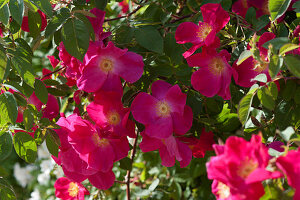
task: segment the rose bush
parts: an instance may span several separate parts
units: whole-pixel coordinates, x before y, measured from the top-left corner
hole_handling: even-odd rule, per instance
[[[205,199],[234,200],[298,199],[300,170],[299,155],[300,138],[299,134],[300,118],[300,2],[291,0],[271,0],[267,1],[251,0],[104,0],[62,0],[54,1],[38,0],[11,0],[0,2],[1,37],[0,42],[0,81],[1,85],[0,104],[0,199],[59,199]],[[34,163],[25,168],[26,163]]]

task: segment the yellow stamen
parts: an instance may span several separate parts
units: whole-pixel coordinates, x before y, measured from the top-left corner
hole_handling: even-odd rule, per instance
[[[107,58],[102,58],[99,65],[101,70],[104,72],[107,72],[105,73],[112,71],[113,69],[114,64],[113,64],[112,60],[111,60]]]
[[[77,196],[79,192],[79,188],[77,184],[78,183],[72,182],[69,184],[68,192],[71,197],[76,197]]]
[[[159,101],[156,106],[156,112],[158,116],[162,117],[166,117],[170,115],[171,109],[168,103],[164,101]]]

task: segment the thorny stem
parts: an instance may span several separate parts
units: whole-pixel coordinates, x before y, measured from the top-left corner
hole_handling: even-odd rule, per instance
[[[130,181],[131,183],[130,179],[131,169],[127,171],[127,173],[126,178],[127,176],[126,185],[127,187],[126,192],[127,196],[127,200],[130,200]],[[135,140],[134,138],[134,143],[133,148],[131,154],[131,162],[132,164],[136,153],[136,151],[137,143],[139,135],[139,131],[137,131],[137,134]]]

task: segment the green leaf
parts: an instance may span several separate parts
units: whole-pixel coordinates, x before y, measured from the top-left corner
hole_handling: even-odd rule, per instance
[[[292,7],[293,9],[294,7],[294,11],[298,13],[300,13],[300,1],[296,1],[296,3],[295,1]]]
[[[120,168],[121,168],[125,170],[131,170],[132,168],[132,162],[130,158],[126,157],[124,158],[119,161],[120,163]]]
[[[265,83],[267,82],[267,78],[266,74],[262,73],[258,75],[252,79],[250,80],[252,81],[256,81],[260,82]]]
[[[28,22],[30,33],[30,35],[34,38],[35,38],[39,35],[40,35],[41,19],[41,18],[38,12],[33,12],[29,10],[28,11]]]
[[[101,10],[105,10],[106,7],[108,2],[110,1],[108,0],[102,0],[98,1],[100,0],[95,0],[96,8],[97,8]]]
[[[238,115],[239,119],[243,126],[245,124],[249,116],[250,112],[250,110],[254,95],[256,92],[258,88],[258,85],[256,84],[253,86],[252,86],[248,93],[243,97],[239,103],[238,108]]]
[[[30,0],[30,2],[31,2],[36,6],[44,13],[49,17],[51,18],[53,14],[52,11],[52,7],[49,0]]]
[[[270,13],[272,21],[276,20],[277,19],[283,15],[285,13],[289,6],[291,2],[291,0],[269,0],[268,5],[268,6]]]
[[[8,5],[6,4],[10,1],[8,0],[0,0],[0,8],[1,8],[6,5]]]
[[[14,191],[11,185],[9,185],[1,176],[0,179],[0,194],[1,200],[16,200],[16,196]]]
[[[18,113],[18,109],[16,101],[12,93],[8,92],[4,92],[4,93],[0,95],[0,114],[1,124],[2,126],[8,123],[16,124],[16,121]]]
[[[141,46],[151,51],[161,54],[163,53],[163,39],[162,37],[155,27],[151,26],[145,26],[135,30],[134,34],[137,41]]]
[[[86,27],[89,32],[90,35],[93,41],[95,40],[95,36],[94,29],[91,23],[88,18],[84,15],[80,13],[75,13],[74,15],[85,24]]]
[[[89,46],[89,31],[87,31],[86,25],[80,20],[74,18],[72,19],[68,19],[66,23],[64,25],[61,31],[62,39],[65,47],[68,52],[71,55],[77,58],[82,61],[85,54],[86,53]]]
[[[279,51],[279,55],[282,55],[286,53],[295,49],[299,48],[299,45],[293,44],[294,43],[290,43],[283,45],[280,49]]]
[[[182,59],[183,59],[182,54],[183,54],[185,50],[182,47],[182,45],[177,44],[175,38],[175,34],[173,33],[168,33],[165,38],[164,41],[164,53],[171,58],[172,63],[178,64],[181,63]]]
[[[22,24],[24,9],[24,4],[23,0],[10,0],[9,3],[9,8],[11,15],[20,26]]]
[[[264,43],[263,46],[264,48],[268,49],[270,44],[272,45],[275,50],[279,50],[280,48],[286,44],[290,43],[290,42],[289,38],[285,37],[279,37],[275,38]]]
[[[44,83],[38,79],[35,79],[34,87],[35,89],[35,94],[40,101],[45,104],[48,102],[48,92],[46,87]]]
[[[294,101],[295,99],[296,104],[300,104],[300,87],[298,86],[296,91],[295,92]]]
[[[275,102],[273,97],[271,93],[267,87],[263,87],[259,88],[257,92],[257,96],[263,106],[270,110],[273,110],[275,106]]]
[[[237,65],[239,65],[247,59],[253,55],[253,54],[250,50],[246,50],[244,51],[243,51],[239,57],[238,62],[237,60]]]
[[[33,54],[31,49],[30,47],[25,40],[19,38],[15,40],[16,44],[18,44],[16,50],[7,49],[9,50],[7,51],[13,55],[13,56],[11,60],[14,67],[18,73],[29,86],[34,87],[35,76],[34,75],[34,71],[32,67],[32,58]]]
[[[287,80],[285,86],[284,84],[284,88],[283,86],[280,91],[282,96],[284,100],[288,101],[292,99],[294,97],[296,89],[297,89],[297,83],[293,80]]]
[[[283,59],[282,57],[275,54],[273,55],[272,55],[269,65],[269,73],[272,79],[275,78],[283,64]]]
[[[14,147],[16,152],[19,156],[21,158],[27,162],[29,163],[33,163],[36,160],[37,156],[37,146],[34,140],[28,133],[24,132],[16,132],[13,138]]]
[[[46,144],[47,147],[49,151],[53,156],[58,157],[58,151],[60,143],[59,137],[58,136],[54,130],[53,132],[51,129],[48,129],[47,128]],[[50,130],[51,130],[52,131],[48,131]]]
[[[60,8],[62,9],[58,10],[56,15],[55,15],[47,26],[45,32],[45,37],[48,37],[56,32],[56,31],[60,29],[61,27],[67,20],[70,16],[70,10],[66,8]]]
[[[133,38],[134,34],[134,29],[126,25],[125,27],[124,25],[122,26],[116,30],[116,36],[115,34],[116,40],[116,42],[119,44],[126,44],[131,42]]]
[[[300,78],[300,56],[298,55],[289,55],[291,54],[284,56],[284,61],[288,68],[291,73],[297,77]]]
[[[5,77],[7,65],[8,65],[7,58],[6,54],[3,48],[2,47],[1,45],[0,52],[0,82],[2,83]]]
[[[34,117],[30,109],[26,109],[25,111],[24,109],[23,116],[23,122],[25,126],[25,128],[27,131],[31,130],[32,126],[33,128],[34,121]]]
[[[0,134],[0,161],[2,161],[6,159],[10,154],[12,150],[12,138],[10,134],[6,132]]]
[[[6,4],[1,8],[0,9],[0,21],[5,25],[7,25],[9,21],[9,9],[8,4]]]
[[[276,100],[278,95],[278,90],[277,85],[273,82],[269,82],[268,84],[268,88],[271,93],[272,97],[273,95],[274,100]]]
[[[276,107],[274,113],[275,115],[274,122],[278,127],[281,130],[283,130],[290,125],[292,117],[292,112],[294,109],[290,103],[285,101],[281,101]]]

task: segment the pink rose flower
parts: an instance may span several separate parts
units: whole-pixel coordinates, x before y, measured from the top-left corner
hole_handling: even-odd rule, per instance
[[[55,196],[62,199],[63,200],[84,200],[84,195],[89,195],[89,191],[81,184],[76,182],[72,182],[72,181],[64,177],[60,177],[62,178],[57,179],[54,185],[55,189]]]
[[[207,3],[201,7],[201,11],[203,18],[203,22],[199,21],[199,24],[197,25],[191,22],[185,22],[180,24],[177,29],[175,35],[176,42],[180,44],[188,43],[192,43],[194,45],[182,55],[186,58],[193,54],[196,50],[202,46],[210,46],[214,41],[216,37],[216,33],[217,33],[229,22],[230,18],[229,14],[222,8],[220,4]]]
[[[177,85],[172,86],[172,85],[164,81],[158,80],[153,83],[151,88],[152,92],[152,96],[148,94],[143,92],[138,94],[131,104],[131,109],[134,119],[139,122],[145,125],[145,134],[151,137],[160,139],[164,139],[168,138],[175,132],[176,134],[183,135],[191,128],[192,124],[193,116],[192,109],[186,105],[186,94],[182,93],[180,87]]]
[[[229,62],[231,56],[226,50],[222,50],[219,54],[213,49],[203,48],[202,53],[195,54],[187,58],[187,62],[189,66],[194,67],[201,67],[197,71],[192,74],[191,81],[193,87],[198,91],[205,96],[210,97],[217,95],[221,96],[223,99],[227,100],[231,99],[231,96],[229,87],[231,82],[232,70],[231,66],[227,63]]]

